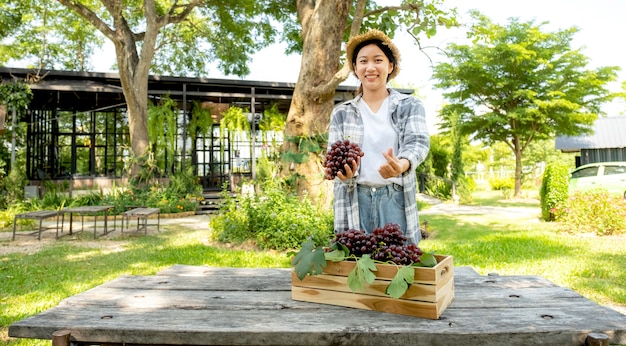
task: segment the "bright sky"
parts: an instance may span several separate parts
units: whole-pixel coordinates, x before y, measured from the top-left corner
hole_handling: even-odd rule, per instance
[[[575,26],[580,29],[572,42],[572,48],[582,48],[582,53],[590,58],[589,69],[601,66],[621,66],[619,81],[611,85],[609,89],[617,91],[621,89],[621,81],[626,80],[626,47],[622,40],[626,30],[626,0],[524,0],[445,0],[447,7],[456,7],[462,20],[469,17],[466,13],[471,9],[477,9],[497,23],[505,25],[510,17],[517,17],[524,21],[535,20],[536,23],[550,22],[543,27],[545,31],[554,31]],[[436,132],[436,113],[443,102],[439,91],[433,88],[432,71],[428,58],[420,51],[408,34],[398,33],[394,39],[402,54],[401,71],[396,80],[399,85],[418,88],[420,96],[424,103],[428,116],[428,122],[432,132]],[[251,73],[245,80],[288,82],[296,82],[300,66],[300,56],[295,55],[285,56],[282,45],[275,45],[257,53],[251,66]],[[422,47],[435,46],[443,48],[450,42],[462,42],[465,38],[464,31],[458,30],[442,30],[433,39],[421,41]],[[617,102],[605,108],[610,117],[626,113],[626,102]],[[219,72],[217,68],[211,68],[207,77],[237,79],[237,76],[225,76]],[[439,61],[443,58],[436,49],[425,50],[433,61]],[[400,0],[381,0],[379,4],[398,4]],[[343,84],[357,86],[357,79],[352,77]],[[96,65],[96,71],[107,71],[110,61],[101,68]]]

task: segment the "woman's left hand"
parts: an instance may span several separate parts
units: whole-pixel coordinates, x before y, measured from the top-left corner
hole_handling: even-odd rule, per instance
[[[406,158],[398,159],[394,154],[392,148],[389,148],[387,151],[382,153],[387,162],[379,167],[378,171],[381,176],[385,179],[395,177],[403,173],[410,168],[410,162]]]

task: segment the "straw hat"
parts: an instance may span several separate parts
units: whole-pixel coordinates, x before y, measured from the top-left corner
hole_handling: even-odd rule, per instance
[[[365,33],[352,37],[348,42],[346,46],[346,63],[348,63],[351,70],[354,72],[354,67],[352,63],[353,54],[356,47],[363,42],[371,40],[375,40],[380,41],[384,45],[388,47],[395,59],[394,68],[388,78],[390,80],[397,76],[400,70],[399,64],[400,58],[400,53],[397,47],[393,43],[389,37],[380,30],[373,29]]]

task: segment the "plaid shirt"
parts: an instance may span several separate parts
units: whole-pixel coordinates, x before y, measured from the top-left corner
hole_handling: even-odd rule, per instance
[[[401,175],[404,190],[405,210],[407,222],[406,236],[409,242],[417,244],[421,239],[416,199],[417,185],[415,168],[424,161],[429,151],[430,143],[425,117],[425,111],[421,101],[414,97],[390,89],[389,104],[392,125],[399,137],[399,151],[397,157],[409,159],[410,168]],[[335,107],[331,115],[328,144],[347,139],[358,144],[362,147],[365,138],[363,122],[358,109],[358,102],[361,98],[360,94],[355,98],[345,102]],[[344,182],[336,177],[334,183],[334,226],[335,232],[340,232],[350,229],[360,229],[358,200],[356,185],[358,171],[354,177]]]

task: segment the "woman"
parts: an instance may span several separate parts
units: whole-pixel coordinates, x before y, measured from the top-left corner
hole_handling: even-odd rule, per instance
[[[334,181],[334,218],[335,233],[352,229],[360,229],[371,233],[373,229],[391,223],[398,224],[404,232],[409,244],[417,244],[421,238],[416,200],[416,167],[423,162],[427,155],[430,143],[425,120],[425,112],[420,100],[412,96],[402,94],[387,87],[387,82],[399,73],[400,53],[386,34],[378,30],[371,31],[351,38],[346,47],[346,62],[361,83],[358,95],[353,99],[337,106],[332,112],[329,133],[329,144],[344,139],[357,143],[365,154],[351,166],[345,165],[345,174],[339,173]]]

